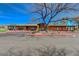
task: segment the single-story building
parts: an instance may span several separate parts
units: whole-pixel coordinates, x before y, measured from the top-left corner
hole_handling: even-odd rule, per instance
[[[22,24],[12,25],[0,26],[0,30],[3,29],[11,31],[9,30],[13,31],[12,30],[16,31],[14,30],[18,30],[21,31],[19,30],[30,31],[40,31],[38,30],[43,31],[44,31],[46,25],[43,23],[39,23],[41,24]],[[48,31],[72,31],[78,29],[78,27],[76,26],[72,26],[60,25],[50,25],[50,23],[47,27]]]
[[[38,28],[37,24],[19,24],[17,25],[8,25],[8,30],[19,30],[32,31],[37,31],[38,29]]]
[[[72,31],[77,29],[78,27],[74,25],[75,26],[71,26],[61,25],[57,25],[49,24],[47,27],[48,31]],[[46,25],[43,23],[39,23],[41,24],[36,24],[38,25],[40,30],[43,31]]]
[[[62,26],[64,25],[60,26],[57,26],[49,25],[48,28],[49,31],[71,31],[76,30],[76,26]]]

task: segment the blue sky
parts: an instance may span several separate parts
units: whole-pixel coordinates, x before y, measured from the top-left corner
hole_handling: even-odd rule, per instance
[[[29,12],[29,10],[32,10],[32,4],[27,4],[27,3],[26,4],[23,4],[24,3],[20,4],[20,3],[16,3],[16,4],[0,4],[0,24],[31,24],[31,23],[37,23],[38,21],[34,22],[32,21],[32,17],[38,17]],[[59,19],[63,17],[67,17],[68,16],[68,17],[75,17],[75,16],[79,16],[79,12],[73,12],[72,10],[71,12],[69,11],[69,12],[63,12],[57,15],[56,18],[54,18],[54,20]],[[75,22],[72,23],[70,22],[69,21],[67,22],[68,25],[71,25]],[[79,5],[79,4],[78,4]],[[70,12],[70,13],[69,12]]]
[[[29,8],[29,5],[27,4],[23,5],[25,4],[0,4],[0,24],[22,24],[31,23],[31,19],[32,15],[29,13],[28,14],[27,8]]]

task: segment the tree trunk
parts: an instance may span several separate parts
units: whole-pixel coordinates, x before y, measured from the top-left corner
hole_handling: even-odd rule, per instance
[[[44,31],[48,32],[48,25],[46,25],[44,29]]]

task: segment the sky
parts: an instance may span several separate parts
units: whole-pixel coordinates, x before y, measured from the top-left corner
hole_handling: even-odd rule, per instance
[[[35,15],[30,12],[29,12],[29,10],[32,10],[33,7],[32,7],[32,4],[26,3],[26,4],[25,3],[14,3],[13,5],[12,3],[8,3],[6,4],[6,3],[0,4],[0,24],[35,24],[38,23],[39,21],[36,21],[34,22],[32,20],[33,17],[39,17],[39,16]],[[54,20],[59,19],[63,17],[67,17],[68,16],[68,17],[75,17],[75,16],[79,16],[79,12],[73,12],[72,10],[71,12],[69,11],[69,12],[63,12],[57,15],[56,18],[54,18]],[[74,21],[72,22],[69,21],[67,22],[67,25],[72,25],[76,23]],[[78,5],[79,5],[79,4]],[[78,7],[77,7],[78,8]],[[69,12],[70,12],[70,13]]]
[[[27,8],[31,8],[29,6],[31,5],[25,4],[0,4],[0,24],[26,24],[31,23],[31,18],[32,16],[29,12],[28,14]]]

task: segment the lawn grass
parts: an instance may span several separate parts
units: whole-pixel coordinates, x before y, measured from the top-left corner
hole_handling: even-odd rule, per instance
[[[0,32],[6,32],[8,30],[4,29],[0,29]]]

